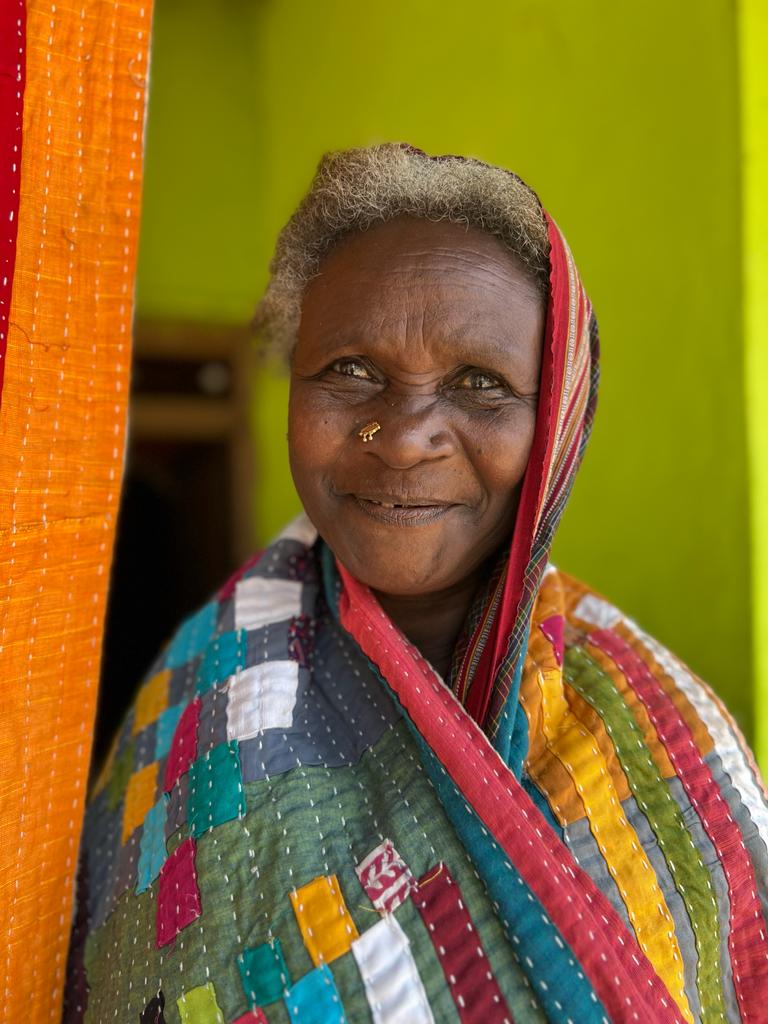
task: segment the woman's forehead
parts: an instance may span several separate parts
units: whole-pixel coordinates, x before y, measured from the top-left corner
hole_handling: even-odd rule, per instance
[[[543,330],[544,304],[536,285],[501,241],[480,230],[446,222],[434,223],[402,218],[344,240],[325,260],[317,277],[309,284],[303,300],[300,336],[310,336],[316,344],[329,343],[342,346],[366,343],[377,345],[420,342],[481,357],[487,351],[490,356],[528,343]]]

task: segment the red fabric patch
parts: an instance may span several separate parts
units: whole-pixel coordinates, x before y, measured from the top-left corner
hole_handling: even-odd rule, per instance
[[[164,792],[170,792],[181,775],[188,771],[191,764],[197,757],[197,737],[200,718],[201,702],[200,698],[196,698],[187,707],[182,714],[176,727],[165,765],[164,780]]]
[[[512,1024],[513,1018],[494,976],[477,932],[462,898],[461,890],[445,865],[441,863],[419,879],[410,896],[426,926],[447,981],[462,1024]]]
[[[541,622],[539,627],[545,636],[552,644],[558,666],[562,666],[564,654],[564,617],[561,615],[553,615]]]
[[[23,100],[25,84],[26,9],[23,0],[10,1],[0,5],[0,218],[3,227],[0,233],[0,394],[1,398],[9,327],[9,320],[16,255],[22,147],[23,113]]]
[[[165,863],[160,873],[157,912],[157,930],[156,944],[159,949],[171,942],[178,933],[201,915],[202,910],[195,866],[196,843],[191,837],[182,842]]]
[[[260,1008],[256,1007],[242,1015],[232,1022],[232,1024],[268,1024],[268,1020],[264,1013]]]

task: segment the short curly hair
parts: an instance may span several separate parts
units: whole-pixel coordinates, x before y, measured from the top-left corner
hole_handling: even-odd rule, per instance
[[[549,290],[549,245],[546,221],[538,197],[516,174],[476,159],[451,156],[432,157],[408,144],[391,143],[327,153],[321,160],[307,194],[281,232],[270,267],[271,279],[255,313],[253,326],[266,351],[288,358],[297,339],[304,288],[317,273],[324,256],[344,237],[401,215],[434,221],[448,221],[478,227],[500,239],[524,267],[545,298]]]

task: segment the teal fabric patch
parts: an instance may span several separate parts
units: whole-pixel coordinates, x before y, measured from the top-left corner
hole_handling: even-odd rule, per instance
[[[196,692],[199,696],[218,683],[225,681],[239,669],[246,667],[247,637],[245,629],[224,633],[212,640],[207,647],[198,670],[196,685]]]
[[[193,762],[189,771],[189,794],[188,817],[192,835],[196,838],[215,826],[245,815],[246,807],[237,740],[217,745],[204,756]]]
[[[140,845],[140,852],[137,871],[138,877],[136,890],[137,894],[145,892],[158,876],[167,856],[165,837],[165,832],[168,798],[166,794],[162,794],[160,799],[149,811],[145,817],[143,827]]]
[[[262,1006],[281,999],[286,991],[291,985],[291,978],[284,959],[280,942],[277,938],[273,944],[265,943],[254,948],[246,948],[238,958],[238,965],[245,994],[251,1008]]]
[[[212,601],[191,617],[184,622],[175,635],[165,656],[165,667],[170,668],[180,667],[203,651],[215,632],[219,607],[217,601]]]
[[[157,721],[155,759],[159,760],[167,755],[179,720],[186,706],[186,702],[181,702],[164,710]]]
[[[130,777],[133,772],[134,748],[134,742],[130,741],[114,763],[107,789],[107,805],[110,811],[114,811],[118,807],[123,796]]]
[[[292,1024],[347,1024],[347,1019],[332,973],[326,964],[314,969],[298,981],[290,990],[284,999]]]

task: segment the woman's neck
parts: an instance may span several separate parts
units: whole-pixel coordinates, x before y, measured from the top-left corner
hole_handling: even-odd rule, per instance
[[[449,675],[455,644],[462,629],[483,572],[478,571],[468,578],[448,589],[424,595],[393,595],[376,592],[376,596],[384,611],[445,680]]]

